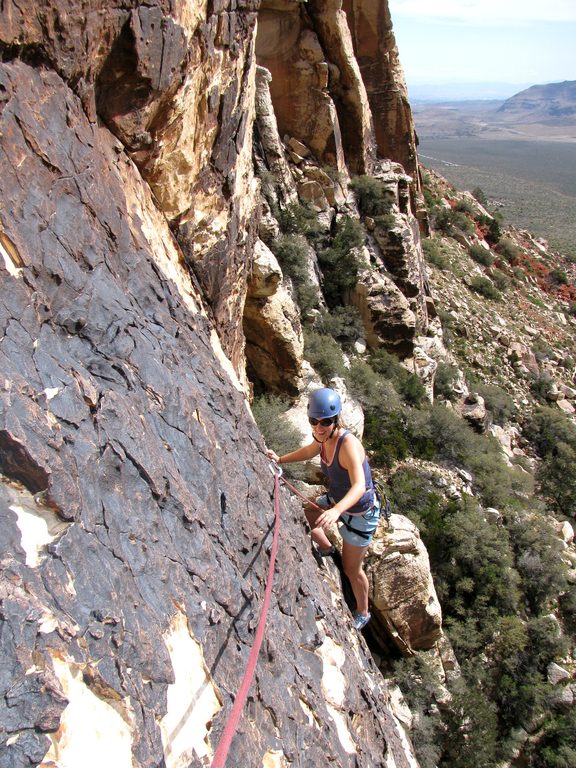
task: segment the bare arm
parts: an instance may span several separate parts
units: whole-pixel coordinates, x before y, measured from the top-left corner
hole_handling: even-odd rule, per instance
[[[279,456],[274,451],[270,450],[267,451],[267,457],[280,464],[284,463],[288,463],[308,460],[319,454],[320,450],[320,444],[313,442],[309,444],[289,453]]]

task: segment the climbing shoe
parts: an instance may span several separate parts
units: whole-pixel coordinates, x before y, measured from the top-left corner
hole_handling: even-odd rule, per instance
[[[356,613],[353,620],[354,626],[357,631],[361,630],[367,625],[371,618],[371,613],[366,614]]]

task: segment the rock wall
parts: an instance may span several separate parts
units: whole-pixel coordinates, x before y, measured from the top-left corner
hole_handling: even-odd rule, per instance
[[[3,535],[0,557],[0,764],[16,768],[32,765],[208,766],[236,695],[255,634],[267,573],[273,521],[272,478],[263,455],[264,445],[247,408],[242,313],[257,222],[251,163],[255,9],[248,5],[172,3],[110,5],[104,0],[80,4],[61,1],[41,4],[7,2],[2,6],[0,84],[0,516]],[[255,679],[227,765],[416,766],[411,748],[393,713],[385,685],[362,639],[350,632],[350,613],[338,589],[332,591],[311,557],[299,507],[282,492],[280,541],[271,611]]]

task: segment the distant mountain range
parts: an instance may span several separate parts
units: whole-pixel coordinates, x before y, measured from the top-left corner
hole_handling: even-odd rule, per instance
[[[431,102],[462,101],[495,100],[502,101],[529,87],[531,83],[504,83],[482,82],[454,82],[432,83],[414,83],[408,82],[409,97],[412,104]]]
[[[507,99],[497,111],[498,116],[524,122],[546,122],[551,121],[573,123],[576,116],[576,81],[565,81],[563,82],[532,86]]]
[[[419,140],[452,138],[515,139],[542,139],[560,141],[576,142],[576,81],[534,85],[515,93],[505,100],[472,99],[425,101],[412,101],[412,108]]]

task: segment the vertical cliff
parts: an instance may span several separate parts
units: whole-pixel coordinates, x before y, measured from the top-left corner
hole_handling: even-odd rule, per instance
[[[2,527],[0,598],[0,763],[6,765],[207,766],[231,708],[252,645],[264,591],[273,522],[272,479],[248,405],[243,314],[247,293],[261,300],[255,279],[260,200],[252,166],[256,48],[272,73],[272,99],[279,127],[311,145],[320,160],[360,173],[369,170],[384,146],[374,131],[374,98],[355,59],[344,10],[319,3],[272,6],[247,3],[138,2],[7,2],[0,18],[0,267],[2,282],[0,305],[0,515]],[[391,711],[387,690],[362,639],[349,633],[349,612],[337,585],[333,593],[310,554],[298,504],[283,494],[280,541],[271,614],[254,682],[228,765],[415,766],[409,744]],[[256,27],[270,30],[275,44],[256,43]],[[307,92],[287,99],[296,78]],[[291,358],[297,360],[302,348],[295,342]],[[305,122],[315,113],[321,127]]]

